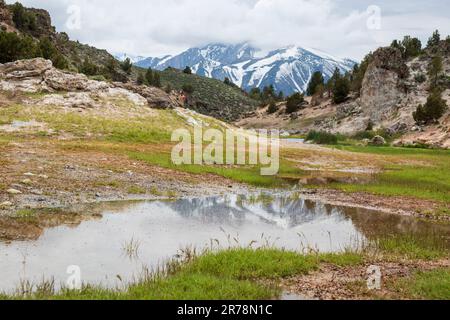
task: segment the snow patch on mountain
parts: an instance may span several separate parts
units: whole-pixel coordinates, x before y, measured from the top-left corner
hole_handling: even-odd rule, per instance
[[[307,49],[296,46],[290,46],[269,52],[263,55],[259,55],[259,51],[247,43],[235,45],[212,44],[199,48],[191,48],[176,56],[169,56],[162,58],[149,58],[138,61],[136,65],[141,67],[162,70],[171,67],[183,69],[188,65],[196,74],[221,80],[228,78],[237,85],[246,90],[256,87],[261,88],[272,84],[277,91],[282,91],[286,94],[291,94],[295,92],[304,92],[314,72],[319,71],[323,73],[325,80],[329,79],[337,67],[343,73],[351,70],[356,62],[349,59],[338,58],[317,49]]]

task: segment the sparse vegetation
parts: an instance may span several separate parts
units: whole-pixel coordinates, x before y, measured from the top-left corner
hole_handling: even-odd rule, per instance
[[[450,268],[442,268],[431,271],[422,271],[416,272],[411,276],[407,278],[398,280],[393,283],[392,286],[396,291],[413,299],[445,300],[450,300]]]
[[[315,142],[313,143],[320,144],[333,145],[338,143],[338,137],[335,135],[327,132],[315,131],[310,131],[307,136],[305,140],[308,141]]]

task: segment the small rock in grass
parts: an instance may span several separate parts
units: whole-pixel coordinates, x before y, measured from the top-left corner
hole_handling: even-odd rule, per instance
[[[7,193],[10,194],[14,195],[21,194],[22,194],[22,192],[16,189],[11,189],[13,188],[9,189],[8,188]]]
[[[48,179],[49,177],[47,175],[41,174],[37,177],[44,179]]]
[[[24,176],[26,176],[30,177],[35,176],[33,173],[29,172],[25,173],[24,172]]]
[[[10,201],[6,201],[1,203],[0,204],[0,208],[4,208],[11,207],[13,205]]]
[[[33,182],[29,179],[25,179],[21,181],[21,183],[27,185],[31,185]]]

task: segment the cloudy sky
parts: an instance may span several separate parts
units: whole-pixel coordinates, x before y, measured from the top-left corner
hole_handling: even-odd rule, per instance
[[[180,0],[20,0],[24,5],[48,10],[58,31],[66,31],[72,39],[114,52],[125,52],[147,56],[158,56],[178,53],[190,47],[203,45],[212,42],[235,43],[247,41],[264,50],[268,50],[292,44],[320,49],[336,56],[353,58],[359,60],[368,52],[382,45],[387,45],[394,39],[407,34],[418,37],[424,42],[436,28],[446,35],[450,34],[450,5],[448,0],[378,0]],[[6,0],[11,3],[17,0]]]

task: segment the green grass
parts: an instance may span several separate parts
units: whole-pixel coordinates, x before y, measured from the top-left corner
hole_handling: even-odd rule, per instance
[[[432,235],[423,236],[409,235],[391,235],[393,236],[380,237],[375,242],[376,248],[386,255],[398,259],[429,260],[433,260],[450,256],[449,248],[445,245],[444,241]]]
[[[335,265],[340,267],[353,266],[361,264],[364,262],[364,257],[362,254],[355,252],[347,251],[349,252],[341,253],[336,253],[320,254],[319,257],[319,261],[322,263],[327,263]]]
[[[423,165],[389,165],[385,167],[383,172],[375,176],[375,178],[372,182],[365,184],[351,184],[339,183],[330,186],[348,192],[356,192],[363,191],[388,196],[409,196],[422,199],[426,199],[439,201],[446,203],[450,203],[450,150],[444,150],[418,149],[409,148],[375,147],[339,146],[338,149],[354,152],[373,153],[373,154],[389,156],[402,156],[404,160],[409,160],[417,162],[423,162]]]
[[[116,299],[155,300],[173,299],[178,300],[256,300],[276,298],[281,294],[280,290],[277,286],[262,284],[264,279],[277,279],[298,274],[304,274],[316,269],[319,262],[318,256],[304,256],[293,252],[271,249],[252,250],[248,249],[231,249],[217,253],[207,253],[199,257],[194,258],[189,262],[172,268],[173,272],[166,276],[155,275],[145,278],[122,291],[118,290],[87,286],[79,291],[64,290],[56,294],[46,286],[40,285],[46,288],[45,292],[37,292],[31,296],[12,296],[0,295],[0,299],[65,299],[112,300]]]
[[[105,139],[116,142],[137,143],[148,143],[169,142],[171,137],[172,130],[176,128],[182,128],[186,125],[181,118],[172,111],[168,110],[152,110],[157,114],[139,116],[135,115],[126,117],[118,117],[114,118],[108,115],[102,116],[96,114],[86,113],[80,113],[75,111],[61,112],[54,112],[54,108],[47,106],[43,106],[32,108],[19,105],[14,105],[2,109],[2,113],[0,116],[0,122],[10,123],[14,120],[28,121],[33,120],[48,124],[48,127],[58,132],[67,132],[79,137],[84,137],[92,135],[97,138]],[[128,101],[128,105],[120,106],[125,109],[131,108]],[[119,101],[118,104],[125,104],[125,101]],[[42,136],[42,132],[37,134]]]
[[[133,186],[129,187],[127,191],[128,191],[129,194],[137,194],[135,195],[141,194],[145,194],[148,192],[145,189],[139,186]]]
[[[35,221],[37,217],[37,212],[36,210],[28,209],[21,209],[15,212],[15,218],[26,221]]]
[[[409,278],[397,281],[394,285],[394,287],[403,294],[414,299],[443,300],[450,300],[450,269],[447,268],[424,272],[418,272],[414,274]]]
[[[208,253],[188,266],[189,272],[239,279],[276,278],[285,277],[297,274],[304,274],[318,267],[318,261],[316,257],[312,256],[302,256],[297,253],[272,249],[257,250],[245,249],[233,249],[216,253]]]
[[[176,165],[172,163],[170,153],[158,152],[147,153],[141,152],[127,152],[128,156],[135,160],[143,161],[150,164],[194,174],[213,174],[239,182],[261,187],[281,187],[287,183],[280,177],[284,175],[290,175],[294,174],[299,176],[302,174],[301,170],[296,169],[287,161],[281,161],[279,175],[277,176],[261,176],[261,166],[235,166],[213,165]]]

